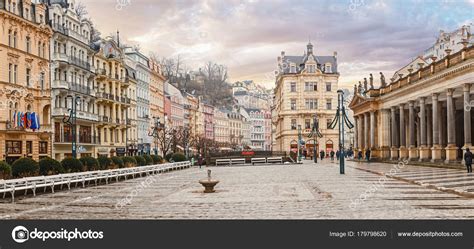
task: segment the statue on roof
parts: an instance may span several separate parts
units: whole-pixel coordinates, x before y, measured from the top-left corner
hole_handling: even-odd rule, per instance
[[[367,78],[364,78],[364,90],[367,91],[368,89],[368,85]]]
[[[359,81],[358,90],[359,95],[361,92],[362,94],[362,85],[361,81]]]
[[[373,80],[373,76],[371,72],[370,74],[369,80],[370,88],[370,89],[374,89]]]
[[[357,84],[354,84],[354,96],[357,92]]]
[[[386,85],[385,77],[381,71],[380,74],[381,87],[385,87]]]

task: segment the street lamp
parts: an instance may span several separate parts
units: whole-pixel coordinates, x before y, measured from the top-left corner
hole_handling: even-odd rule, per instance
[[[318,159],[316,147],[318,137],[321,138],[322,136],[321,132],[319,130],[319,120],[318,122],[317,117],[316,113],[313,117],[313,124],[312,131],[308,134],[308,138],[313,138],[313,155],[314,163],[317,163],[317,157]]]
[[[329,126],[330,130],[335,128],[338,123],[339,125],[339,153],[340,161],[339,159],[340,165],[340,174],[344,174],[345,167],[344,158],[344,125],[347,125],[349,129],[351,129],[355,126],[349,120],[345,111],[344,102],[343,91],[341,90],[337,90],[338,96],[338,105],[335,118],[334,119]]]
[[[72,156],[73,158],[77,158],[77,148],[76,123],[77,105],[81,104],[80,103],[80,96],[76,96],[75,98],[71,95],[69,95],[65,98],[70,99],[71,99],[72,103],[70,104],[72,104],[71,108],[68,108],[69,113],[69,117],[65,115],[62,122],[70,126],[72,135],[72,139],[71,141],[72,149],[71,147],[72,152]]]
[[[159,117],[153,117],[154,121],[154,126],[153,126],[151,131],[148,134],[148,136],[150,136],[154,138],[155,150],[154,148],[155,154],[156,155],[158,155],[158,132],[164,129],[164,124],[161,123]]]
[[[300,163],[301,161],[300,149],[302,137],[301,130],[301,125],[298,125],[298,131],[297,152],[297,163]]]

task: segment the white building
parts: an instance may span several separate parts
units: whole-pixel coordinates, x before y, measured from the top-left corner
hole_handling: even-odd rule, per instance
[[[468,42],[468,46],[474,43],[474,38],[471,32],[472,24],[467,25],[463,25],[462,27],[451,32],[446,32],[441,29],[437,39],[434,45],[424,51],[423,55],[423,59],[427,61],[427,63],[431,63],[433,56],[437,57],[437,60],[444,58],[447,54],[446,49],[451,55],[459,51],[464,47],[463,42]]]

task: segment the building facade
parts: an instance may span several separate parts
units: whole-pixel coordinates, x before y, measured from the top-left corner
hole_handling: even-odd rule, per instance
[[[214,110],[214,114],[215,130],[214,128],[215,136],[215,140],[219,143],[220,147],[222,147],[226,146],[229,142],[230,135],[229,130],[229,120],[227,116],[228,111],[216,108]]]
[[[467,148],[472,148],[472,118],[471,111],[473,104],[472,98],[474,78],[474,47],[465,42],[463,48],[453,55],[449,50],[445,51],[446,55],[443,59],[432,58],[430,64],[403,77],[383,87],[357,91],[349,107],[354,111],[355,124],[355,150],[364,152],[370,148],[373,158],[385,160],[391,159],[396,160],[403,159],[451,163],[461,161],[463,151]]]
[[[92,63],[95,51],[90,47],[90,41],[92,25],[88,20],[82,19],[77,15],[74,9],[74,1],[55,1],[48,5],[48,18],[54,32],[51,42],[51,69],[50,73],[52,89],[52,121],[54,132],[53,157],[57,160],[72,156],[73,129],[75,129],[75,139],[77,143],[76,152],[78,157],[94,155],[96,147],[100,142],[97,133],[97,126],[99,122],[96,101],[95,71]],[[63,122],[64,116],[70,116],[69,109],[76,104],[76,122],[75,127]]]
[[[335,115],[337,104],[337,94],[339,74],[337,70],[337,60],[336,53],[332,56],[317,56],[313,54],[313,45],[308,43],[306,53],[302,56],[289,56],[282,52],[278,59],[279,72],[276,78],[275,98],[274,105],[276,118],[275,122],[276,126],[275,138],[276,142],[276,150],[283,151],[287,151],[291,150],[296,152],[298,145],[298,129],[300,126],[304,138],[304,148],[308,151],[308,155],[312,153],[314,144],[312,139],[305,139],[306,135],[311,131],[313,117],[316,115],[319,121],[319,127],[323,137],[318,139],[316,146],[318,151],[322,151],[329,152],[335,149],[335,145],[338,140],[338,134],[337,130],[328,129],[329,124],[333,119]]]
[[[265,150],[265,122],[264,111],[263,111],[259,109],[246,109],[247,113],[249,114],[250,128],[250,147],[254,150]]]
[[[50,27],[46,25],[46,4],[35,4],[30,1],[0,1],[0,20],[3,24],[0,39],[0,63],[1,67],[0,82],[0,104],[2,108],[0,112],[0,150],[3,159],[10,163],[21,157],[30,157],[36,160],[51,155],[52,128],[50,120],[51,110],[51,92],[49,68],[49,53],[50,41],[53,33]]]
[[[97,125],[97,134],[100,144],[96,147],[95,156],[122,156],[126,154],[128,145],[127,130],[131,128],[131,124],[128,119],[128,110],[131,106],[131,100],[129,97],[130,80],[127,80],[124,59],[124,54],[118,43],[110,36],[95,43],[96,52],[93,59],[96,74],[97,94],[96,92],[97,102],[97,108],[99,117],[99,121]]]
[[[144,55],[136,48],[126,47],[124,50],[125,55],[130,59],[136,63],[134,69],[136,74],[135,77],[137,82],[136,89],[136,93],[137,105],[136,109],[137,113],[137,122],[138,154],[150,154],[151,151],[152,137],[148,135],[150,130],[150,123],[152,122],[152,118],[150,114],[150,88],[151,72],[148,58]]]

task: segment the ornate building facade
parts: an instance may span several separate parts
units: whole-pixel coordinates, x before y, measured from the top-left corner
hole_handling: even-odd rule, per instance
[[[453,163],[462,160],[462,152],[467,148],[472,148],[472,119],[471,110],[474,103],[472,99],[474,76],[474,47],[464,40],[462,49],[452,55],[450,50],[444,51],[447,55],[440,59],[434,56],[430,58],[431,63],[417,70],[410,70],[408,74],[389,84],[381,83],[380,88],[355,89],[356,94],[349,107],[353,110],[356,123],[355,131],[355,150],[365,151],[370,148],[373,158],[384,160],[393,159],[393,160],[406,159],[412,160]]]
[[[51,118],[51,92],[49,68],[49,53],[50,41],[53,33],[50,27],[46,25],[46,5],[33,3],[28,0],[6,1],[2,0],[0,4],[0,22],[2,26],[0,41],[0,72],[0,101],[0,151],[2,159],[10,163],[21,157],[30,157],[36,160],[46,156],[50,156],[52,145],[51,141],[52,135]]]
[[[274,112],[276,119],[274,122],[276,130],[275,134],[276,148],[273,150],[286,151],[292,150],[296,152],[297,148],[298,132],[298,127],[301,127],[303,137],[311,131],[313,116],[317,115],[319,122],[319,127],[323,136],[319,139],[316,146],[318,151],[322,150],[328,152],[335,150],[338,139],[338,134],[337,130],[328,129],[328,126],[334,117],[337,105],[337,94],[339,74],[337,70],[337,57],[335,52],[333,56],[316,56],[313,52],[313,45],[308,43],[306,53],[302,56],[289,56],[282,52],[278,59],[278,63],[279,71],[276,80],[276,84],[274,102]],[[313,150],[313,139],[308,139],[305,143],[304,147],[310,155]]]

